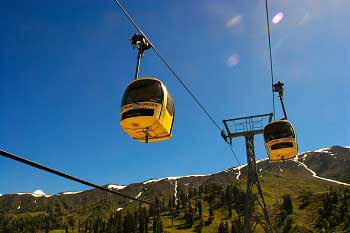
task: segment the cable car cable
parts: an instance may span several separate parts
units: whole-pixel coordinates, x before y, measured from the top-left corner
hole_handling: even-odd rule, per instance
[[[40,164],[29,160],[14,154],[7,152],[3,150],[0,150],[0,155],[1,155],[8,158],[39,169],[56,175],[85,185],[104,191],[117,195],[121,196],[128,199],[158,207],[166,209],[170,211],[174,211],[172,209],[152,202],[151,201],[139,199],[122,193],[117,191],[112,190],[101,186],[84,180],[67,174],[57,170],[51,168]]]
[[[267,29],[269,46],[270,60],[270,66],[273,96],[272,100],[273,104],[274,117],[274,121],[265,126],[264,131],[265,146],[269,155],[270,161],[283,162],[289,160],[293,158],[297,155],[298,150],[298,146],[296,137],[295,130],[292,125],[288,120],[286,111],[283,100],[283,93],[284,89],[283,86],[284,84],[279,81],[278,83],[274,84],[274,77],[272,56],[271,39],[269,16],[268,0],[265,0],[265,5],[267,24]],[[278,92],[284,116],[280,121],[276,121],[274,92]],[[269,128],[269,134],[265,130]],[[276,139],[280,139],[279,141]]]
[[[238,164],[238,166],[241,166],[242,165],[235,152],[234,152],[232,144],[227,143],[229,144],[228,145],[236,160]]]
[[[119,1],[120,0],[114,0],[115,2],[123,12],[133,25],[139,33],[141,33],[147,41],[148,41],[152,48],[159,58],[163,63],[171,72],[180,83],[190,95],[214,125],[221,131],[221,130],[220,126],[219,126],[211,115],[200,102],[196,96],[193,93],[189,87],[178,75],[175,71],[165,59],[161,55],[158,50],[146,35],[136,23],[134,20],[125,9]]]
[[[266,21],[267,25],[268,42],[269,46],[269,52],[270,68],[271,80],[272,100],[273,113],[274,121],[276,118],[275,108],[275,104],[274,85],[274,80],[273,61],[272,54],[271,37],[270,26],[269,15],[268,0],[265,0]],[[273,232],[272,227],[270,222],[268,212],[267,214],[266,204],[264,203],[265,210],[268,218],[267,221],[267,225],[268,223],[271,232]],[[258,181],[258,189],[264,201],[264,196],[262,190],[259,180]]]
[[[271,39],[270,26],[269,15],[268,0],[265,0],[265,8],[266,12],[267,28],[268,38],[269,48],[270,68],[271,77],[272,91],[272,97],[273,113],[274,120],[276,119],[275,108],[275,104],[274,91],[275,93],[274,86],[274,78],[273,65],[272,52]],[[278,178],[277,176],[278,181],[278,185],[276,200],[278,206],[278,204],[279,193],[278,189],[280,189],[280,165],[278,168]],[[280,93],[280,98],[282,105],[285,118],[286,120],[287,118],[287,117],[285,109],[283,103],[281,94]],[[283,84],[282,87],[283,89]]]
[[[275,119],[275,101],[273,88],[274,80],[273,63],[272,55],[271,38],[270,28],[269,15],[268,4],[268,0],[265,0],[266,17],[267,23],[267,30],[268,36],[269,50],[270,68],[271,77],[272,95],[272,99],[273,113],[274,121]]]

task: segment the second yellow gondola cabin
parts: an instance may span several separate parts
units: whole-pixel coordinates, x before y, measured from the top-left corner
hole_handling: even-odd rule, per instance
[[[125,92],[122,100],[120,118],[120,123],[123,130],[131,137],[142,142],[157,142],[171,139],[174,120],[175,109],[173,100],[168,90],[160,80],[155,78],[148,77],[146,78],[139,78],[131,82],[128,86]]]
[[[295,130],[292,125],[288,120],[276,120],[278,121],[273,121],[267,124],[264,129],[264,134],[265,146],[271,162],[283,162],[295,158],[298,153],[298,147]]]

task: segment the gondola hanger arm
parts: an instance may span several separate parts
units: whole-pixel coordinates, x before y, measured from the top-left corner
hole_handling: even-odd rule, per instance
[[[275,92],[279,93],[279,96],[283,111],[284,115],[284,119],[286,120],[288,119],[284,104],[283,100],[284,92],[284,83],[283,83],[279,81],[277,83],[273,84],[273,92]]]
[[[139,74],[141,62],[141,58],[142,59],[144,55],[144,51],[149,49],[153,47],[152,46],[150,42],[141,34],[137,35],[138,34],[134,34],[130,39],[131,44],[133,49],[137,48],[138,49],[137,62],[135,74],[135,80],[137,79]]]

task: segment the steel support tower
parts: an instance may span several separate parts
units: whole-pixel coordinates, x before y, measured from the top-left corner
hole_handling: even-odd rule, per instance
[[[258,115],[238,118],[226,120],[223,120],[224,126],[225,124],[226,133],[223,131],[221,135],[228,143],[232,144],[232,139],[238,137],[243,137],[245,138],[248,169],[247,178],[247,189],[245,205],[244,226],[244,233],[249,233],[254,232],[253,221],[253,215],[255,203],[255,200],[260,201],[254,197],[253,192],[253,188],[254,184],[257,187],[258,193],[261,199],[262,203],[260,203],[264,214],[265,224],[259,221],[260,225],[264,228],[265,232],[273,233],[272,227],[269,216],[266,206],[262,190],[257,172],[255,151],[254,136],[259,134],[263,134],[263,122],[268,116],[268,122],[271,122],[273,116],[273,112],[268,114]]]

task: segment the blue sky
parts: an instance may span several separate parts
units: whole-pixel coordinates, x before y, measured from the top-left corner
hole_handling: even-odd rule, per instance
[[[156,177],[211,173],[237,165],[230,151],[221,138],[217,130],[152,51],[147,51],[141,69],[141,76],[153,76],[162,79],[174,97],[176,110],[175,126],[172,139],[168,142],[144,144],[128,138],[119,125],[120,102],[126,86],[133,78],[137,52],[130,47],[129,39],[136,31],[113,1],[16,1],[4,1],[0,10],[1,35],[0,40],[0,101],[2,110],[0,116],[0,148],[99,184],[115,183],[128,184]],[[271,112],[272,108],[265,12],[264,1],[221,1],[199,0],[185,1],[154,0],[150,1],[121,1],[157,47],[220,125],[223,119]],[[282,12],[285,17],[277,24],[271,24],[275,79],[286,83],[286,105],[289,118],[297,130],[300,152],[334,145],[350,146],[350,88],[350,38],[348,12],[350,2],[346,0],[328,0],[320,2],[308,0],[297,3],[291,0],[270,0],[270,17]],[[62,191],[88,189],[83,186],[4,158],[0,158],[0,193],[10,193],[42,189],[48,194]],[[234,148],[241,161],[246,162],[244,140],[239,139],[234,142]],[[257,159],[267,157],[260,137],[256,137]],[[282,117],[280,108],[277,104],[278,117]]]

